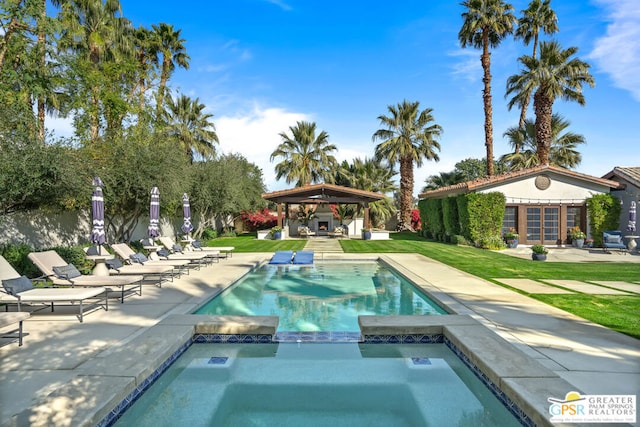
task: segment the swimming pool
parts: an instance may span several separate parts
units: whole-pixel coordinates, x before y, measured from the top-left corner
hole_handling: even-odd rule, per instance
[[[317,262],[311,266],[287,266],[265,265],[250,273],[196,311],[195,314],[256,316],[265,315],[280,317],[278,331],[358,331],[357,315],[435,315],[446,314],[445,310],[391,268],[380,262],[365,261],[361,262]]]
[[[219,426],[354,426],[435,426],[448,425],[471,426],[516,426],[521,424],[444,344],[417,345],[394,345],[331,343],[276,343],[270,344],[194,344],[146,391],[115,425],[156,426],[160,425]]]

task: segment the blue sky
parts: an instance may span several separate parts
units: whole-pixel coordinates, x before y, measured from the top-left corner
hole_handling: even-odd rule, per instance
[[[269,191],[290,187],[282,180],[276,182],[269,155],[281,141],[278,135],[300,120],[313,121],[330,135],[330,141],[338,147],[337,157],[340,161],[373,155],[375,145],[370,138],[379,127],[378,115],[387,114],[387,106],[406,99],[432,109],[436,122],[442,126],[440,162],[426,162],[416,172],[415,194],[419,193],[427,176],[452,170],[456,162],[469,157],[480,158],[485,155],[480,50],[460,47],[457,36],[462,20],[463,7],[456,1],[403,0],[396,2],[379,1],[289,0],[223,0],[179,3],[162,0],[153,1],[121,0],[124,14],[137,27],[166,22],[181,30],[191,61],[190,70],[176,70],[171,82],[172,89],[201,100],[213,115],[223,152],[239,152],[261,167]],[[551,4],[558,16],[560,32],[553,36],[565,47],[577,46],[579,58],[590,63],[596,86],[585,90],[586,107],[558,100],[553,109],[571,122],[570,130],[584,135],[588,143],[582,147],[583,160],[577,171],[601,176],[616,166],[640,166],[640,132],[635,127],[640,121],[640,2],[634,0],[553,0]],[[518,121],[518,110],[507,111],[505,96],[506,78],[519,72],[517,58],[533,49],[509,37],[492,53],[494,142],[495,157],[510,151],[503,132]],[[512,1],[517,17],[527,6],[528,0]]]

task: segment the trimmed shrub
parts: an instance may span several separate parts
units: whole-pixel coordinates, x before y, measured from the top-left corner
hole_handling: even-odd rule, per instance
[[[214,239],[218,237],[218,232],[214,229],[210,227],[206,227],[203,231],[200,237],[202,241],[206,241]]]
[[[456,200],[458,217],[459,225],[459,233],[463,236],[468,240],[471,240],[469,224],[468,200],[466,194],[461,194],[455,198]]]
[[[451,236],[451,243],[457,245],[469,245],[469,242],[464,236],[460,235],[455,235]]]
[[[442,211],[443,225],[445,233],[449,238],[452,236],[460,234],[460,229],[458,215],[457,201],[455,197],[448,197],[442,200]]]
[[[471,239],[478,247],[490,249],[499,249],[504,247],[504,243],[501,236],[501,232],[505,210],[505,198],[503,194],[498,192],[490,193],[472,193],[467,195],[467,202],[469,222],[469,231]]]
[[[40,277],[41,273],[27,257],[29,253],[33,251],[31,247],[25,244],[7,244],[0,246],[0,253],[14,268],[20,275],[25,275],[30,278]]]

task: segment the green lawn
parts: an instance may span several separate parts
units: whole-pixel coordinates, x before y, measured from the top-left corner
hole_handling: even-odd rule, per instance
[[[428,241],[412,233],[391,233],[392,241],[340,240],[344,251],[354,253],[419,253],[463,271],[504,286],[491,279],[498,278],[558,279],[587,281],[600,280],[640,281],[640,263],[573,263],[539,262],[512,257],[502,253]],[[529,294],[519,291],[536,299],[612,329],[640,339],[640,296],[583,295],[571,294],[563,295]],[[273,252],[277,250],[302,250],[305,244],[305,240],[285,240],[281,241],[259,240],[253,234],[230,238],[218,238],[207,242],[211,246],[235,246],[237,252]]]

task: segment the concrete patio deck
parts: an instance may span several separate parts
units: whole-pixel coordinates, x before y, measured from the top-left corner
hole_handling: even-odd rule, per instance
[[[0,347],[0,390],[0,426],[43,425],[81,425],[78,420],[92,419],[88,414],[78,414],[79,408],[98,406],[107,396],[126,395],[129,391],[122,380],[128,374],[117,356],[128,349],[135,350],[140,363],[147,363],[157,357],[152,344],[161,347],[172,339],[184,340],[182,328],[168,326],[163,336],[149,338],[146,334],[150,328],[172,315],[190,313],[204,300],[208,299],[255,266],[269,259],[271,253],[251,254],[236,253],[234,257],[192,273],[160,288],[145,285],[142,297],[131,297],[122,304],[114,302],[107,313],[101,310],[88,314],[82,324],[71,314],[42,312],[33,314],[25,323],[26,336],[22,348],[15,343]],[[417,284],[442,301],[458,314],[468,315],[574,386],[574,390],[589,394],[640,394],[640,344],[638,340],[610,330],[507,289],[452,268],[417,254],[384,254],[384,259]],[[350,254],[324,253],[315,259],[371,259],[375,254]],[[88,386],[92,379],[110,377],[102,383],[110,386],[97,389]],[[616,262],[627,258],[640,258],[635,256],[614,255]],[[546,378],[540,378],[539,386],[544,390]],[[145,346],[138,342],[146,337]],[[549,382],[547,390],[554,389]]]

